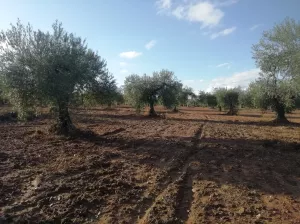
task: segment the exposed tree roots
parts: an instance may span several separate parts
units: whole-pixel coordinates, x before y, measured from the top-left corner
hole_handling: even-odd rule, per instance
[[[77,129],[73,124],[70,118],[71,117],[66,117],[68,118],[62,119],[64,120],[60,119],[54,124],[50,127],[50,132],[54,133],[58,135],[62,135],[69,136],[76,134],[76,133],[78,130]]]
[[[288,121],[286,117],[280,118],[277,117],[277,118],[272,121],[273,123],[280,124],[288,124],[291,122],[289,121]]]
[[[227,113],[227,115],[233,116],[234,115],[238,115],[238,110],[234,109],[230,109]]]
[[[172,112],[177,113],[180,111],[176,108],[178,107],[174,107],[174,110],[173,108]]]

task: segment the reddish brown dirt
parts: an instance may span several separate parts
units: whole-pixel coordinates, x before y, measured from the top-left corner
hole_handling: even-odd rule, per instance
[[[158,112],[166,114],[158,118],[148,118],[142,115],[135,115],[130,107],[120,107],[113,110],[105,110],[100,108],[80,109],[72,109],[72,115],[74,122],[80,129],[93,131],[96,135],[87,135],[74,139],[69,139],[48,134],[47,128],[52,120],[45,117],[28,123],[0,122],[0,223],[145,223],[300,223],[300,110],[287,117],[294,123],[282,125],[270,123],[274,116],[271,112],[261,115],[258,110],[241,111],[239,116],[226,116],[215,110],[203,108],[180,108],[180,113],[171,113],[159,108]]]

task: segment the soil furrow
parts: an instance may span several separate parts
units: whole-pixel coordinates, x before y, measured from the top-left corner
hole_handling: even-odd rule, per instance
[[[200,152],[196,149],[188,158],[186,163],[183,169],[183,171],[185,174],[183,181],[178,194],[178,206],[176,209],[176,214],[178,219],[183,223],[187,221],[189,217],[189,214],[191,209],[193,198],[193,176],[192,171],[189,167],[191,161],[197,152]],[[197,147],[198,150],[199,148],[198,147],[202,139],[204,135],[204,131],[206,124],[206,123],[202,125],[201,125],[198,130],[195,134],[194,139],[194,147]]]
[[[174,221],[178,222],[178,221],[182,223],[188,219],[190,208],[193,200],[192,183],[193,181],[190,169],[189,170],[189,165],[194,156],[198,153],[201,148],[199,144],[201,139],[203,135],[204,128],[206,124],[201,124],[195,134],[193,138],[193,147],[186,150],[181,157],[182,160],[177,165],[172,167],[169,171],[166,176],[170,176],[171,180],[162,187],[163,191],[159,194],[157,196],[151,203],[147,203],[151,205],[147,209],[143,209],[144,213],[141,217],[142,217],[138,223],[147,223],[148,216],[150,216],[151,210],[155,210],[156,204],[162,205],[162,202],[159,200],[170,193],[168,189],[173,185],[177,188],[175,198],[177,198],[179,202],[174,208],[174,212],[176,217],[174,217]],[[179,172],[175,170],[182,170]]]
[[[183,223],[188,220],[189,214],[193,199],[193,190],[192,192],[193,184],[193,180],[192,176],[189,171],[189,169],[188,169],[185,176],[182,184],[179,190],[178,197],[178,205],[176,209],[176,214],[178,219]]]
[[[73,121],[80,131],[71,137],[64,137],[51,134],[48,130],[53,121],[45,116],[25,123],[10,122],[0,123],[0,223],[104,223],[108,224],[121,223],[137,223],[141,224],[168,223],[177,224],[190,223],[300,223],[300,167],[300,155],[299,151],[300,137],[300,110],[296,111],[288,117],[298,124],[274,124],[270,122],[273,115],[269,112],[261,116],[260,111],[242,109],[240,114],[233,117],[224,115],[215,109],[191,107],[181,107],[182,113],[167,113],[167,119],[152,118],[142,115],[136,115],[134,109],[123,106],[110,111],[97,107],[81,111]],[[158,105],[158,112],[168,111]]]

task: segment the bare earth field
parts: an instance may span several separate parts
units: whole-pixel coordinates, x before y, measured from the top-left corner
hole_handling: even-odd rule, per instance
[[[105,110],[100,108],[84,109],[72,109],[72,115],[74,122],[80,129],[93,131],[97,135],[87,134],[77,139],[69,139],[48,134],[47,128],[52,121],[47,116],[28,123],[0,122],[0,223],[138,223],[143,224],[152,223],[300,223],[300,110],[288,116],[292,124],[284,125],[275,125],[270,122],[274,115],[270,112],[262,116],[258,110],[242,110],[239,116],[226,116],[215,110],[203,108],[181,108],[179,113],[166,113],[166,118],[149,118],[142,115],[135,115],[133,109],[126,107],[120,107],[112,110]],[[157,110],[163,112],[162,107]]]

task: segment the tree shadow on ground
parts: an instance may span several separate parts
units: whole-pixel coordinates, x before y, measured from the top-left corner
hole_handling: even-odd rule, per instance
[[[285,123],[278,123],[271,121],[246,121],[234,120],[236,121],[228,120],[219,120],[201,119],[196,119],[198,118],[193,119],[189,118],[185,118],[169,117],[167,116],[166,120],[174,121],[189,122],[206,122],[220,124],[231,124],[244,125],[265,126],[275,127],[276,126],[299,127],[300,127],[300,123],[291,122]],[[96,117],[103,118],[111,119],[126,120],[148,120],[159,119],[163,119],[165,118],[157,117],[153,117],[141,115],[136,115],[132,114],[128,115],[108,114],[103,114],[99,115],[93,117],[96,118]],[[88,115],[85,115],[81,114],[80,117],[83,118]],[[227,115],[223,115],[229,117],[231,117]],[[202,115],[205,116],[207,115]]]
[[[88,107],[89,108],[69,108],[73,111],[95,111],[97,112],[102,111],[106,112],[104,111],[123,111],[118,109],[120,108],[111,107],[113,108],[103,108],[105,107],[101,108],[100,107],[96,108],[98,107],[93,108],[92,106],[92,108]]]
[[[151,164],[159,168],[168,170],[168,166],[173,166],[171,170],[176,170],[179,172],[186,163],[196,162],[200,166],[196,168],[200,178],[221,184],[229,184],[246,187],[270,194],[285,194],[297,197],[300,197],[300,143],[290,143],[281,141],[233,139],[228,140],[209,138],[197,139],[197,137],[191,138],[180,138],[133,139],[126,139],[113,136],[99,136],[91,132],[87,132],[79,136],[81,140],[92,142],[97,145],[107,145],[117,147],[119,150],[136,155],[144,155],[146,159],[139,161],[142,163]]]
[[[263,117],[262,113],[261,115],[255,114],[238,114],[238,116],[246,117],[259,118]]]
[[[271,195],[288,195],[299,203],[300,197],[300,144],[281,141],[238,139],[222,139],[200,137],[203,130],[199,129],[193,137],[160,137],[136,138],[132,136],[125,137],[117,134],[124,130],[120,129],[103,135],[98,135],[90,131],[80,131],[66,142],[62,138],[59,147],[57,142],[46,151],[46,147],[42,146],[30,160],[34,164],[40,159],[42,168],[43,159],[47,160],[60,151],[56,148],[61,148],[68,156],[66,168],[63,173],[47,173],[49,181],[57,181],[56,185],[51,184],[51,189],[40,191],[43,199],[47,198],[46,194],[50,193],[58,196],[62,193],[78,193],[93,192],[90,202],[83,196],[74,199],[75,205],[71,206],[67,200],[60,200],[57,205],[61,204],[63,208],[68,208],[77,214],[80,208],[85,209],[91,209],[98,205],[108,206],[101,200],[92,201],[104,193],[110,201],[112,196],[118,199],[130,192],[134,188],[141,191],[133,196],[129,194],[128,201],[113,201],[116,205],[130,203],[135,204],[134,212],[126,215],[139,217],[140,214],[144,215],[146,210],[155,205],[156,198],[161,198],[161,192],[168,191],[168,187],[178,180],[186,171],[193,181],[203,182],[205,197],[219,197],[219,200],[203,206],[208,212],[217,211],[231,204],[226,201],[222,201],[226,196],[233,192],[228,190],[226,195],[220,195],[218,191],[223,186],[236,188],[239,193],[244,191],[250,203],[241,205],[247,208],[256,205],[256,201],[251,201],[253,197],[259,198],[262,194]],[[137,186],[142,182],[148,185],[148,178],[137,183],[120,182],[118,178],[124,169],[138,169],[146,166],[148,175],[160,174],[153,184],[159,185],[158,190],[152,198],[147,198],[149,203],[136,201],[142,197],[143,189]],[[22,220],[22,211],[32,220],[38,219],[39,214],[36,210],[29,210],[25,211],[25,207],[15,206],[17,216]],[[186,183],[183,183],[179,190],[179,195],[187,189],[191,194],[189,206],[192,206],[193,195],[192,186],[185,190]],[[23,160],[27,162],[19,167],[28,167],[27,160],[30,161],[23,151],[16,157],[16,161]],[[120,212],[117,207],[111,207],[110,213],[117,214],[113,223],[117,223]],[[88,162],[82,165],[81,161],[76,159],[82,157],[72,156],[76,153],[85,155]],[[49,209],[53,202],[46,200],[43,209]],[[15,182],[11,185],[23,186],[22,180],[17,176],[19,182]],[[122,165],[111,162],[117,158],[122,159]],[[182,199],[174,197],[175,201],[180,205],[184,204]],[[242,199],[232,196],[233,200],[238,204]],[[3,161],[10,157],[3,150]],[[256,217],[257,213],[251,213],[248,221]],[[41,208],[35,199],[33,203],[35,208]],[[60,187],[59,181],[64,183],[58,192],[54,187]],[[62,217],[69,215],[68,210],[60,216]],[[24,144],[17,146],[21,149],[25,149]],[[181,219],[186,221],[187,216],[183,215]],[[83,210],[81,214],[87,214],[88,210]],[[80,153],[80,148],[85,145],[84,150]],[[194,210],[201,211],[200,205]],[[207,213],[209,218],[217,216],[212,215]],[[131,201],[132,197],[137,197],[137,200]],[[6,198],[6,192],[3,191],[2,195]],[[200,197],[196,191],[195,198]],[[22,138],[19,131],[17,137]],[[34,151],[26,149],[26,153]],[[41,144],[39,139],[35,144]],[[40,158],[42,152],[45,158]],[[281,208],[285,210],[293,211],[287,208]],[[140,208],[142,213],[136,213]],[[130,178],[129,174],[123,179]],[[20,126],[13,127],[20,130]],[[3,132],[8,129],[12,127],[6,127]],[[102,153],[101,149],[108,153]],[[152,171],[156,169],[162,172]],[[8,187],[7,192],[12,191]],[[217,217],[222,218],[224,214]],[[208,181],[211,184],[205,185]],[[70,145],[69,149],[65,145]],[[70,166],[74,160],[74,165]]]
[[[216,109],[209,108],[205,109],[197,107],[189,107],[185,108],[187,107],[183,108],[182,107],[177,109],[180,111],[193,112],[204,112],[208,113],[215,112],[220,112]]]
[[[300,116],[295,116],[287,115],[287,117],[286,115],[287,119],[300,119]]]

